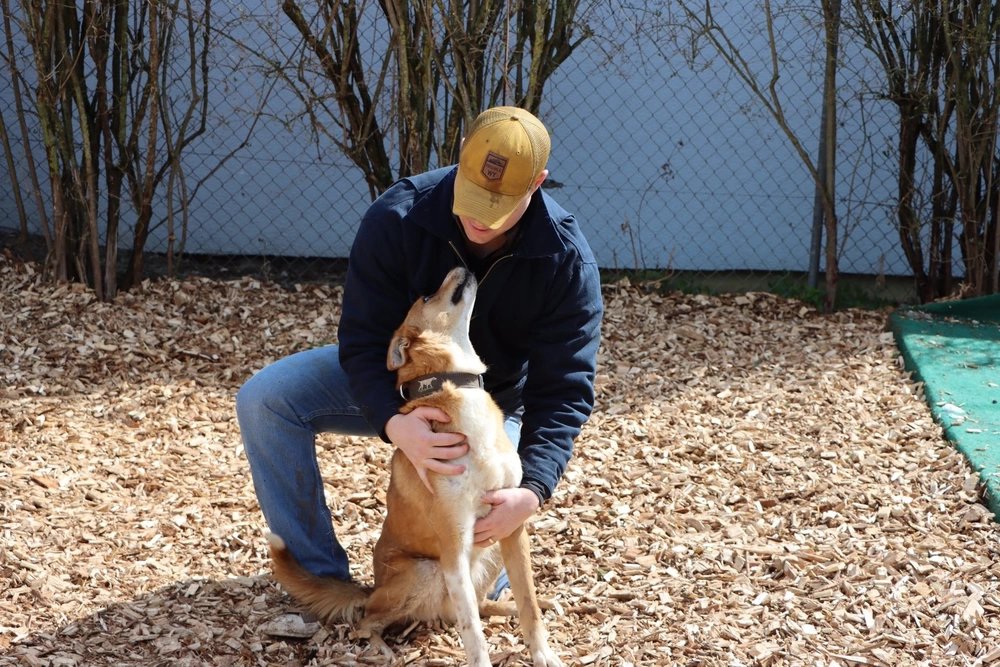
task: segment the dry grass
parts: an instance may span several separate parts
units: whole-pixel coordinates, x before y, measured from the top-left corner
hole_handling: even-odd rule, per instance
[[[598,409],[577,444],[576,456],[555,497],[534,523],[536,564],[541,594],[559,599],[563,614],[546,614],[556,648],[571,665],[1000,665],[998,528],[979,501],[978,478],[942,436],[917,388],[902,371],[882,313],[851,311],[823,317],[795,302],[761,294],[721,297],[652,294],[620,283],[605,290],[608,310],[601,360]],[[328,626],[310,640],[290,641],[265,636],[259,627],[294,605],[268,580],[263,531],[233,415],[233,394],[245,378],[274,358],[333,338],[340,300],[337,287],[305,286],[292,292],[254,281],[156,281],[103,305],[77,286],[43,286],[30,267],[0,258],[0,665],[336,665],[380,663],[378,655],[343,626]],[[323,436],[320,456],[338,529],[360,580],[370,580],[370,550],[379,527],[389,451],[380,441]],[[402,664],[460,665],[461,648],[454,630],[417,627],[391,637]],[[497,665],[528,665],[515,623],[493,618],[486,627]]]

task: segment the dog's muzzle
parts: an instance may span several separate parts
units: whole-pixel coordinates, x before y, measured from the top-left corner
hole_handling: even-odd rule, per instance
[[[456,306],[462,299],[465,289],[471,285],[472,289],[475,290],[477,286],[477,282],[475,276],[471,271],[465,270],[462,275],[462,278],[456,286],[451,297],[451,303]]]

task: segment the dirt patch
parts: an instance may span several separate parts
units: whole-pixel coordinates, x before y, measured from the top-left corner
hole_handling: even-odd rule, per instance
[[[979,500],[979,480],[934,423],[917,387],[902,371],[883,313],[850,311],[824,317],[797,302],[762,294],[721,297],[654,294],[623,282],[604,288],[608,311],[600,360],[597,410],[577,443],[577,453],[557,493],[533,524],[539,592],[558,600],[562,613],[546,613],[555,648],[570,665],[984,665],[1000,661],[1000,565],[997,526]],[[250,374],[280,356],[334,339],[341,288],[314,283],[289,289],[253,278],[225,281],[195,278],[149,282],[105,305],[80,286],[42,284],[34,267],[0,256],[0,647],[0,665],[377,665],[381,658],[345,626],[330,625],[308,640],[286,641],[263,635],[261,625],[295,606],[268,578],[263,523],[254,498],[233,412],[233,393]],[[349,551],[357,579],[371,581],[370,556],[382,515],[389,449],[377,440],[323,436],[320,459],[339,536]],[[417,626],[388,637],[403,664],[458,665],[463,661],[455,630]],[[493,618],[485,625],[496,665],[529,665],[515,622]]]

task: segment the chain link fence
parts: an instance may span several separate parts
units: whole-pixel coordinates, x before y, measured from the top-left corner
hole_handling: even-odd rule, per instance
[[[599,2],[586,17],[594,33],[550,79],[539,114],[554,138],[547,190],[580,220],[603,269],[664,271],[679,283],[712,280],[734,288],[768,289],[784,277],[801,275],[809,266],[814,204],[814,181],[788,138],[729,65],[702,44],[675,38],[637,16],[631,24],[614,8]],[[341,265],[370,197],[362,173],[328,142],[317,140],[298,100],[273,73],[274,59],[297,48],[278,8],[263,4],[252,6],[216,5],[209,60],[210,94],[207,130],[183,155],[183,179],[189,201],[182,214],[171,208],[174,247],[188,263],[207,259],[218,269],[242,270],[249,264],[304,268],[318,274]],[[840,272],[861,275],[871,285],[911,274],[900,247],[894,214],[894,110],[877,97],[878,72],[859,46],[843,38],[838,85],[838,148],[837,201],[840,217]],[[823,30],[812,11],[779,13],[775,23],[779,78],[776,83],[788,125],[814,160],[819,137],[823,79]],[[772,61],[763,20],[757,8],[732,3],[719,20],[765,86],[769,83]],[[0,107],[6,128],[11,169],[17,176],[31,232],[40,232],[15,105],[11,77],[0,78]],[[167,250],[167,202],[170,196],[161,192],[147,249],[152,257]],[[19,227],[11,177],[0,179],[0,227]],[[43,165],[36,119],[27,108],[26,125],[37,165]],[[374,51],[388,39],[387,27],[373,22],[369,47]],[[31,60],[14,24],[14,54],[20,49],[20,67],[27,68]],[[183,80],[191,62],[180,60],[173,84],[184,95]]]

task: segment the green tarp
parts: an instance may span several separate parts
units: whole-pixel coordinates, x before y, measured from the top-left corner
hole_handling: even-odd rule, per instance
[[[915,379],[924,383],[926,396],[936,420],[944,429],[946,435],[967,458],[986,486],[986,501],[996,517],[1000,520],[1000,296],[994,295],[970,300],[943,302],[898,310],[890,316],[890,325],[908,370],[912,371]]]

